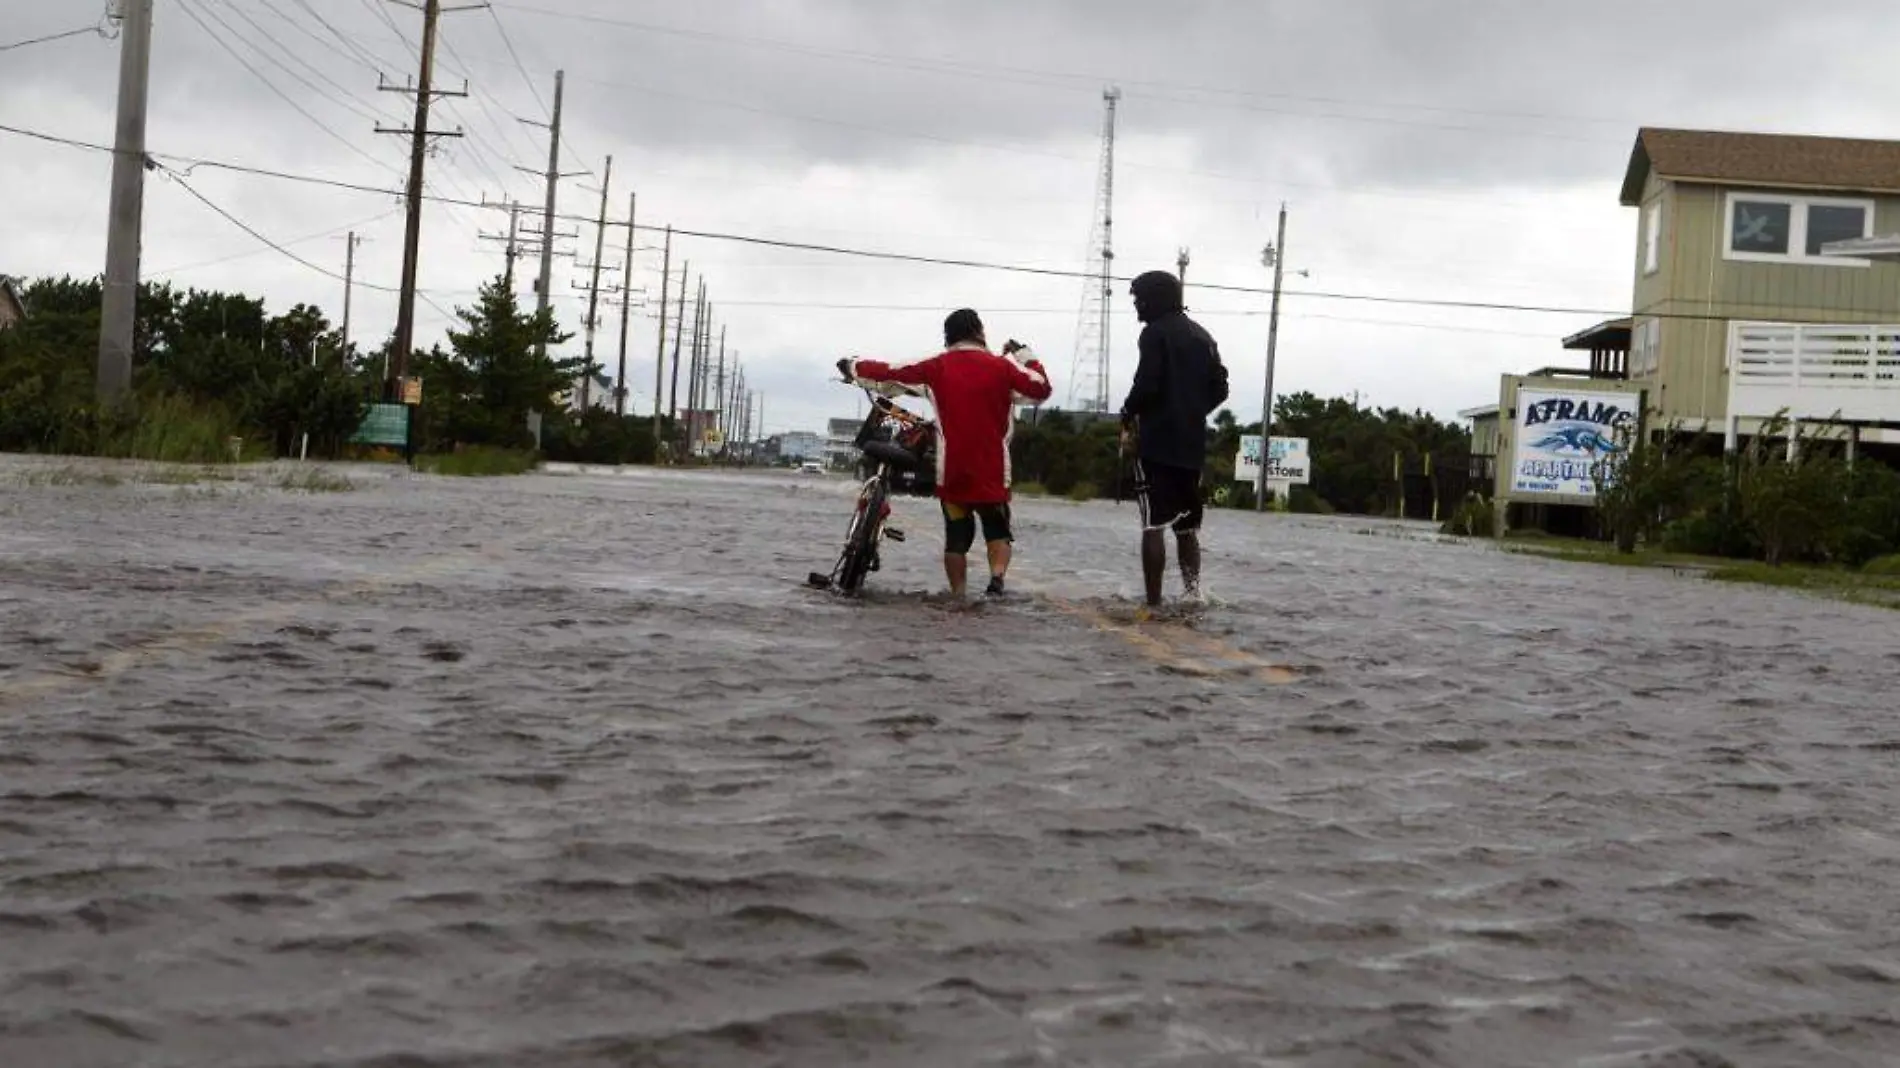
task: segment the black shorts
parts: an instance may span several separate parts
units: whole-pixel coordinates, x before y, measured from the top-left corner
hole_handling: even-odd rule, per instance
[[[977,520],[981,519],[985,543],[1014,541],[1010,525],[1010,510],[1007,504],[962,505],[943,500],[942,508],[945,519],[945,547],[947,554],[966,554],[974,544]]]
[[[1135,492],[1144,530],[1173,529],[1178,532],[1198,531],[1202,523],[1204,510],[1200,489],[1202,475],[1199,471],[1138,460],[1135,465]]]

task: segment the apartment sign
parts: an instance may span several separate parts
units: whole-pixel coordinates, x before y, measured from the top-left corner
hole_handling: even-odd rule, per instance
[[[1572,390],[1554,391],[1521,389],[1518,394],[1511,495],[1518,498],[1561,497],[1595,499],[1597,474],[1609,458],[1627,448],[1627,435],[1638,415],[1632,394]]]

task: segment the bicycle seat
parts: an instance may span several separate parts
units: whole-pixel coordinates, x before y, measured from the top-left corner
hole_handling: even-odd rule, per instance
[[[860,449],[866,456],[874,460],[904,471],[914,470],[921,466],[921,458],[915,453],[892,442],[877,440],[864,442]]]

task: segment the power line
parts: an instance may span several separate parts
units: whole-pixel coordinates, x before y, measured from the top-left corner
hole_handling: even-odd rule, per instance
[[[360,116],[374,121],[379,119],[395,121],[390,115],[359,99],[351,91],[279,41],[249,14],[230,0],[223,0],[224,5],[287,56],[333,89],[336,95],[329,94],[300,75],[287,64],[271,55],[207,8],[206,13],[218,21],[223,28],[258,54],[320,95],[353,111]]]
[[[269,247],[165,268],[147,270],[141,273],[153,277],[175,274],[222,264],[257,255],[272,250]],[[283,242],[284,246],[295,246],[364,227],[388,218],[401,212],[397,208],[354,222]]]
[[[1098,274],[1076,270],[935,256],[792,241],[761,236],[673,227],[674,236],[786,250],[813,252],[885,262],[973,269],[1057,279],[1099,278]],[[1283,289],[1283,295],[1318,300],[1417,307],[1614,318],[1630,317],[1629,309],[1610,310],[1586,307],[1404,297],[1382,295]],[[198,167],[204,167],[298,183],[375,195],[396,196],[401,193],[385,188],[208,159],[153,153],[154,157]],[[0,130],[43,141],[101,152],[113,151],[105,146],[0,124]],[[1681,321],[1726,322],[1734,317],[1712,313],[1646,312],[1641,317]],[[1196,281],[1194,290],[1269,297],[1271,289]],[[474,208],[485,205],[427,194],[422,199]],[[579,215],[556,214],[556,220],[591,224],[595,221]],[[637,224],[635,230],[662,234],[667,228],[659,225]],[[1111,275],[1111,282],[1128,283],[1131,278]],[[608,227],[622,227],[629,223],[609,220]],[[1788,322],[1821,321],[1783,319]]]
[[[348,50],[356,55],[372,73],[382,73],[384,68],[394,69],[392,65],[378,55],[370,52],[354,38],[345,34],[313,7],[309,0],[291,0],[300,8],[307,12]],[[267,6],[271,6],[271,0],[262,0]]]
[[[99,24],[95,23],[81,28],[36,38],[0,45],[0,52],[4,52],[57,41],[90,33],[104,35]]]
[[[515,11],[677,37],[954,77],[980,76],[1043,88],[1095,91],[1102,83],[1113,81],[1146,89],[1252,98],[1545,122],[1556,121],[1622,125],[1624,121],[1603,117],[1451,108],[1442,106],[1343,99],[1193,85],[1026,68],[975,62],[821,47],[788,40],[702,30],[595,15],[561,11],[520,3],[497,3]],[[1150,94],[1150,98],[1317,118],[1367,122],[1495,135],[1507,131],[1383,117],[1284,111],[1240,104]],[[1602,139],[1572,137],[1539,130],[1511,130],[1515,135],[1597,143]]]
[[[394,171],[388,164],[363,150],[311,113],[262,74],[234,48],[215,33],[199,16],[190,0],[179,0],[179,6],[200,28],[249,72],[286,103],[320,129],[354,153],[385,170]]]
[[[185,174],[161,164],[158,168],[189,194],[214,212],[264,245],[310,270],[340,282],[347,281],[345,276],[315,264],[305,259],[264,235],[198,192],[186,179]],[[397,292],[397,288],[361,281],[353,281],[354,286],[384,292]]]
[[[548,103],[541,95],[533,79],[522,62],[510,36],[495,10],[495,6],[491,3],[487,8],[502,40],[516,68],[520,73],[525,84],[541,109],[543,117],[548,117],[551,113]]]

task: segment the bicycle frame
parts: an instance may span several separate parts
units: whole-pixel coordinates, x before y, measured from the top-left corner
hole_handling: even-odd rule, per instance
[[[855,594],[867,572],[879,569],[879,547],[886,537],[903,542],[902,532],[887,529],[896,457],[903,457],[906,469],[923,461],[923,453],[909,454],[901,444],[873,440],[873,436],[886,422],[897,424],[900,436],[916,436],[934,431],[934,423],[897,405],[892,398],[858,382],[873,405],[853,444],[875,463],[872,472],[862,483],[856,498],[853,517],[841,554],[829,575],[813,572],[807,581],[815,588],[837,588],[848,594]]]

